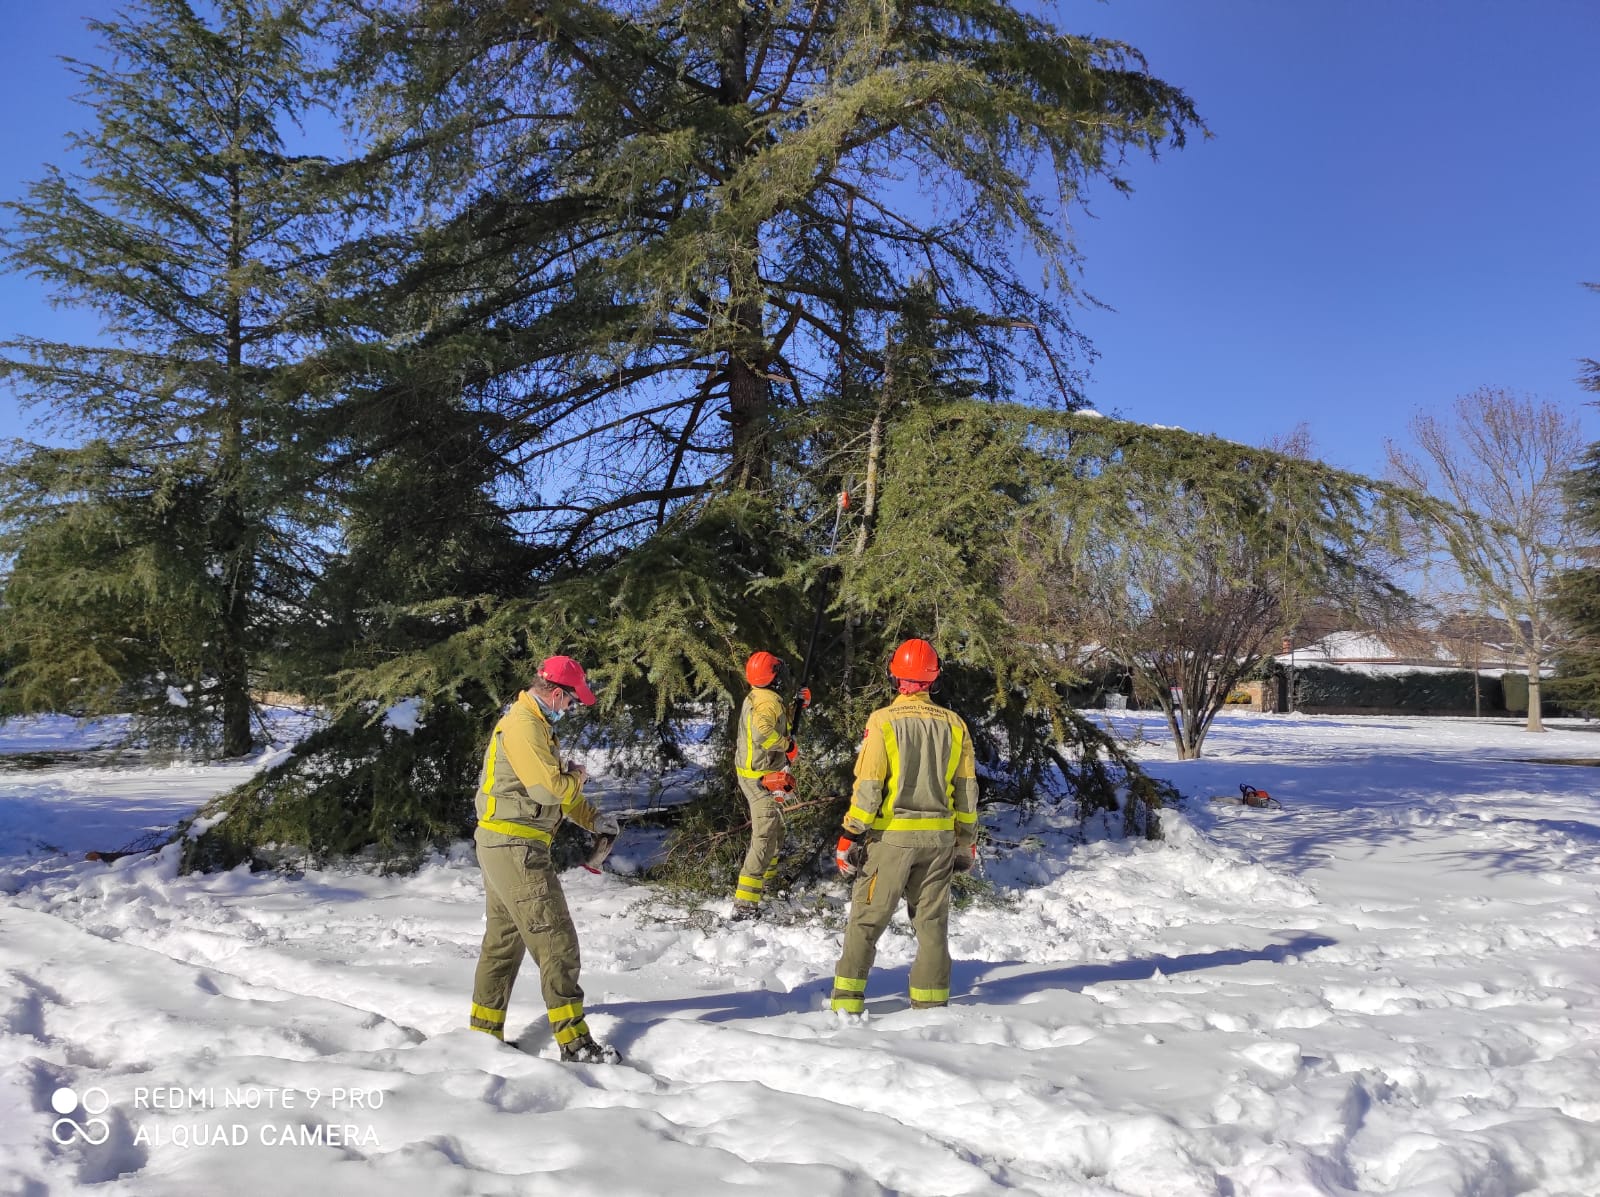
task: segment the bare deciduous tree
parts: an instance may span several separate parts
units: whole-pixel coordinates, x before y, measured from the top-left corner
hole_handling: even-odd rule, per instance
[[[1215,535],[1192,524],[1167,529],[1172,538],[1107,545],[1087,557],[1075,580],[1085,600],[1084,619],[1103,649],[1132,673],[1136,697],[1163,710],[1179,756],[1183,760],[1199,758],[1209,728],[1229,696],[1275,648],[1285,625],[1285,589],[1266,561],[1239,536]],[[1171,545],[1186,536],[1193,540],[1188,550],[1175,551]]]
[[[1414,450],[1388,442],[1389,467],[1398,481],[1447,503],[1450,509],[1418,529],[1429,548],[1425,568],[1446,573],[1438,589],[1473,596],[1474,606],[1497,617],[1528,670],[1528,731],[1542,731],[1540,673],[1558,640],[1550,608],[1555,576],[1572,562],[1576,538],[1562,486],[1583,448],[1577,417],[1555,405],[1497,388],[1483,388],[1456,399],[1447,418],[1420,412],[1409,424]]]
[[[1285,633],[1314,602],[1326,603],[1365,625],[1388,619],[1401,597],[1373,563],[1382,559],[1406,496],[1310,459],[1204,439],[1184,445],[1125,445],[1094,481],[1092,500],[1072,509],[1056,605],[1071,612],[1082,643],[1098,645],[1104,656],[1132,674],[1136,695],[1163,710],[1180,759],[1196,759],[1225,699],[1275,651]]]

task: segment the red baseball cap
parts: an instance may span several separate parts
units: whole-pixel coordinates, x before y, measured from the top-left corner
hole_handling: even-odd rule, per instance
[[[578,661],[568,656],[552,656],[543,661],[538,670],[538,677],[547,682],[569,689],[586,706],[595,705],[596,697],[587,683],[585,671]]]

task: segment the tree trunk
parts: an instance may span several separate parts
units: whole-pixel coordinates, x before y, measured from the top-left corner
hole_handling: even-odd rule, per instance
[[[1182,737],[1179,756],[1179,760],[1194,760],[1200,758],[1205,732],[1196,703],[1192,700],[1186,688],[1182,712]]]
[[[1179,754],[1179,760],[1188,759],[1185,755],[1186,747],[1181,708],[1173,702],[1169,687],[1165,696],[1157,699],[1165,716],[1171,733]]]
[[[1542,705],[1540,675],[1542,663],[1540,654],[1536,650],[1529,653],[1527,686],[1528,696],[1528,708],[1526,730],[1534,732],[1541,732],[1545,730],[1542,720]]]
[[[875,516],[879,485],[879,461],[881,453],[883,428],[886,404],[881,401],[870,426],[867,466],[863,491],[863,502],[854,555],[858,559],[864,555],[868,542],[870,529]]]
[[[235,647],[230,649],[224,659],[221,672],[223,731],[222,751],[225,757],[238,757],[247,754],[253,746],[247,657],[243,651]]]
[[[1481,649],[1475,646],[1473,663],[1474,719],[1481,719]]]
[[[859,524],[853,556],[858,562],[867,549],[878,502],[880,461],[886,415],[889,409],[894,378],[893,364],[889,354],[889,341],[886,333],[885,344],[885,372],[877,406],[869,431],[868,454],[862,493]],[[854,630],[859,618],[853,615],[847,617],[844,630],[843,659],[847,694],[853,666]]]
[[[742,489],[764,485],[769,475],[768,429],[770,385],[766,376],[765,297],[760,284],[760,252],[759,231],[731,246],[725,266],[732,325],[727,364],[728,410],[731,444],[730,476],[735,486]],[[733,111],[745,102],[748,91],[748,17],[742,5],[730,5],[725,9],[718,83],[718,103],[727,110],[730,129],[738,124]],[[750,151],[741,138],[734,137],[722,147],[722,165],[730,179]]]
[[[731,474],[734,485],[741,489],[760,485],[766,481],[768,474],[766,435],[767,407],[767,382],[750,363],[735,356],[728,364],[729,417],[732,455]]]
[[[222,607],[219,630],[220,646],[219,683],[221,691],[223,756],[245,756],[252,746],[247,639],[254,577],[253,554],[240,495],[244,484],[245,443],[242,304],[239,276],[244,256],[243,200],[238,168],[229,171],[230,196],[229,293],[226,314],[227,395],[218,466],[218,505],[212,549],[221,567]],[[243,122],[235,99],[236,128]]]

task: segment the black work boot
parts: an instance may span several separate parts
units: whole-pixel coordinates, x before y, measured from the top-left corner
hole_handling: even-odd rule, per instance
[[[729,922],[739,922],[755,920],[760,917],[760,907],[757,903],[735,901],[732,910]]]
[[[616,1064],[621,1062],[620,1051],[609,1045],[601,1045],[588,1034],[584,1034],[561,1046],[561,1058],[562,1062]]]

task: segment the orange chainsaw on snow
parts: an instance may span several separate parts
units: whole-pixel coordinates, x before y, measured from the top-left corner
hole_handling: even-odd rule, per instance
[[[1283,809],[1281,802],[1271,796],[1267,791],[1259,789],[1245,783],[1240,783],[1240,796],[1224,795],[1213,795],[1209,800],[1215,803],[1223,804],[1242,805],[1257,809]]]

